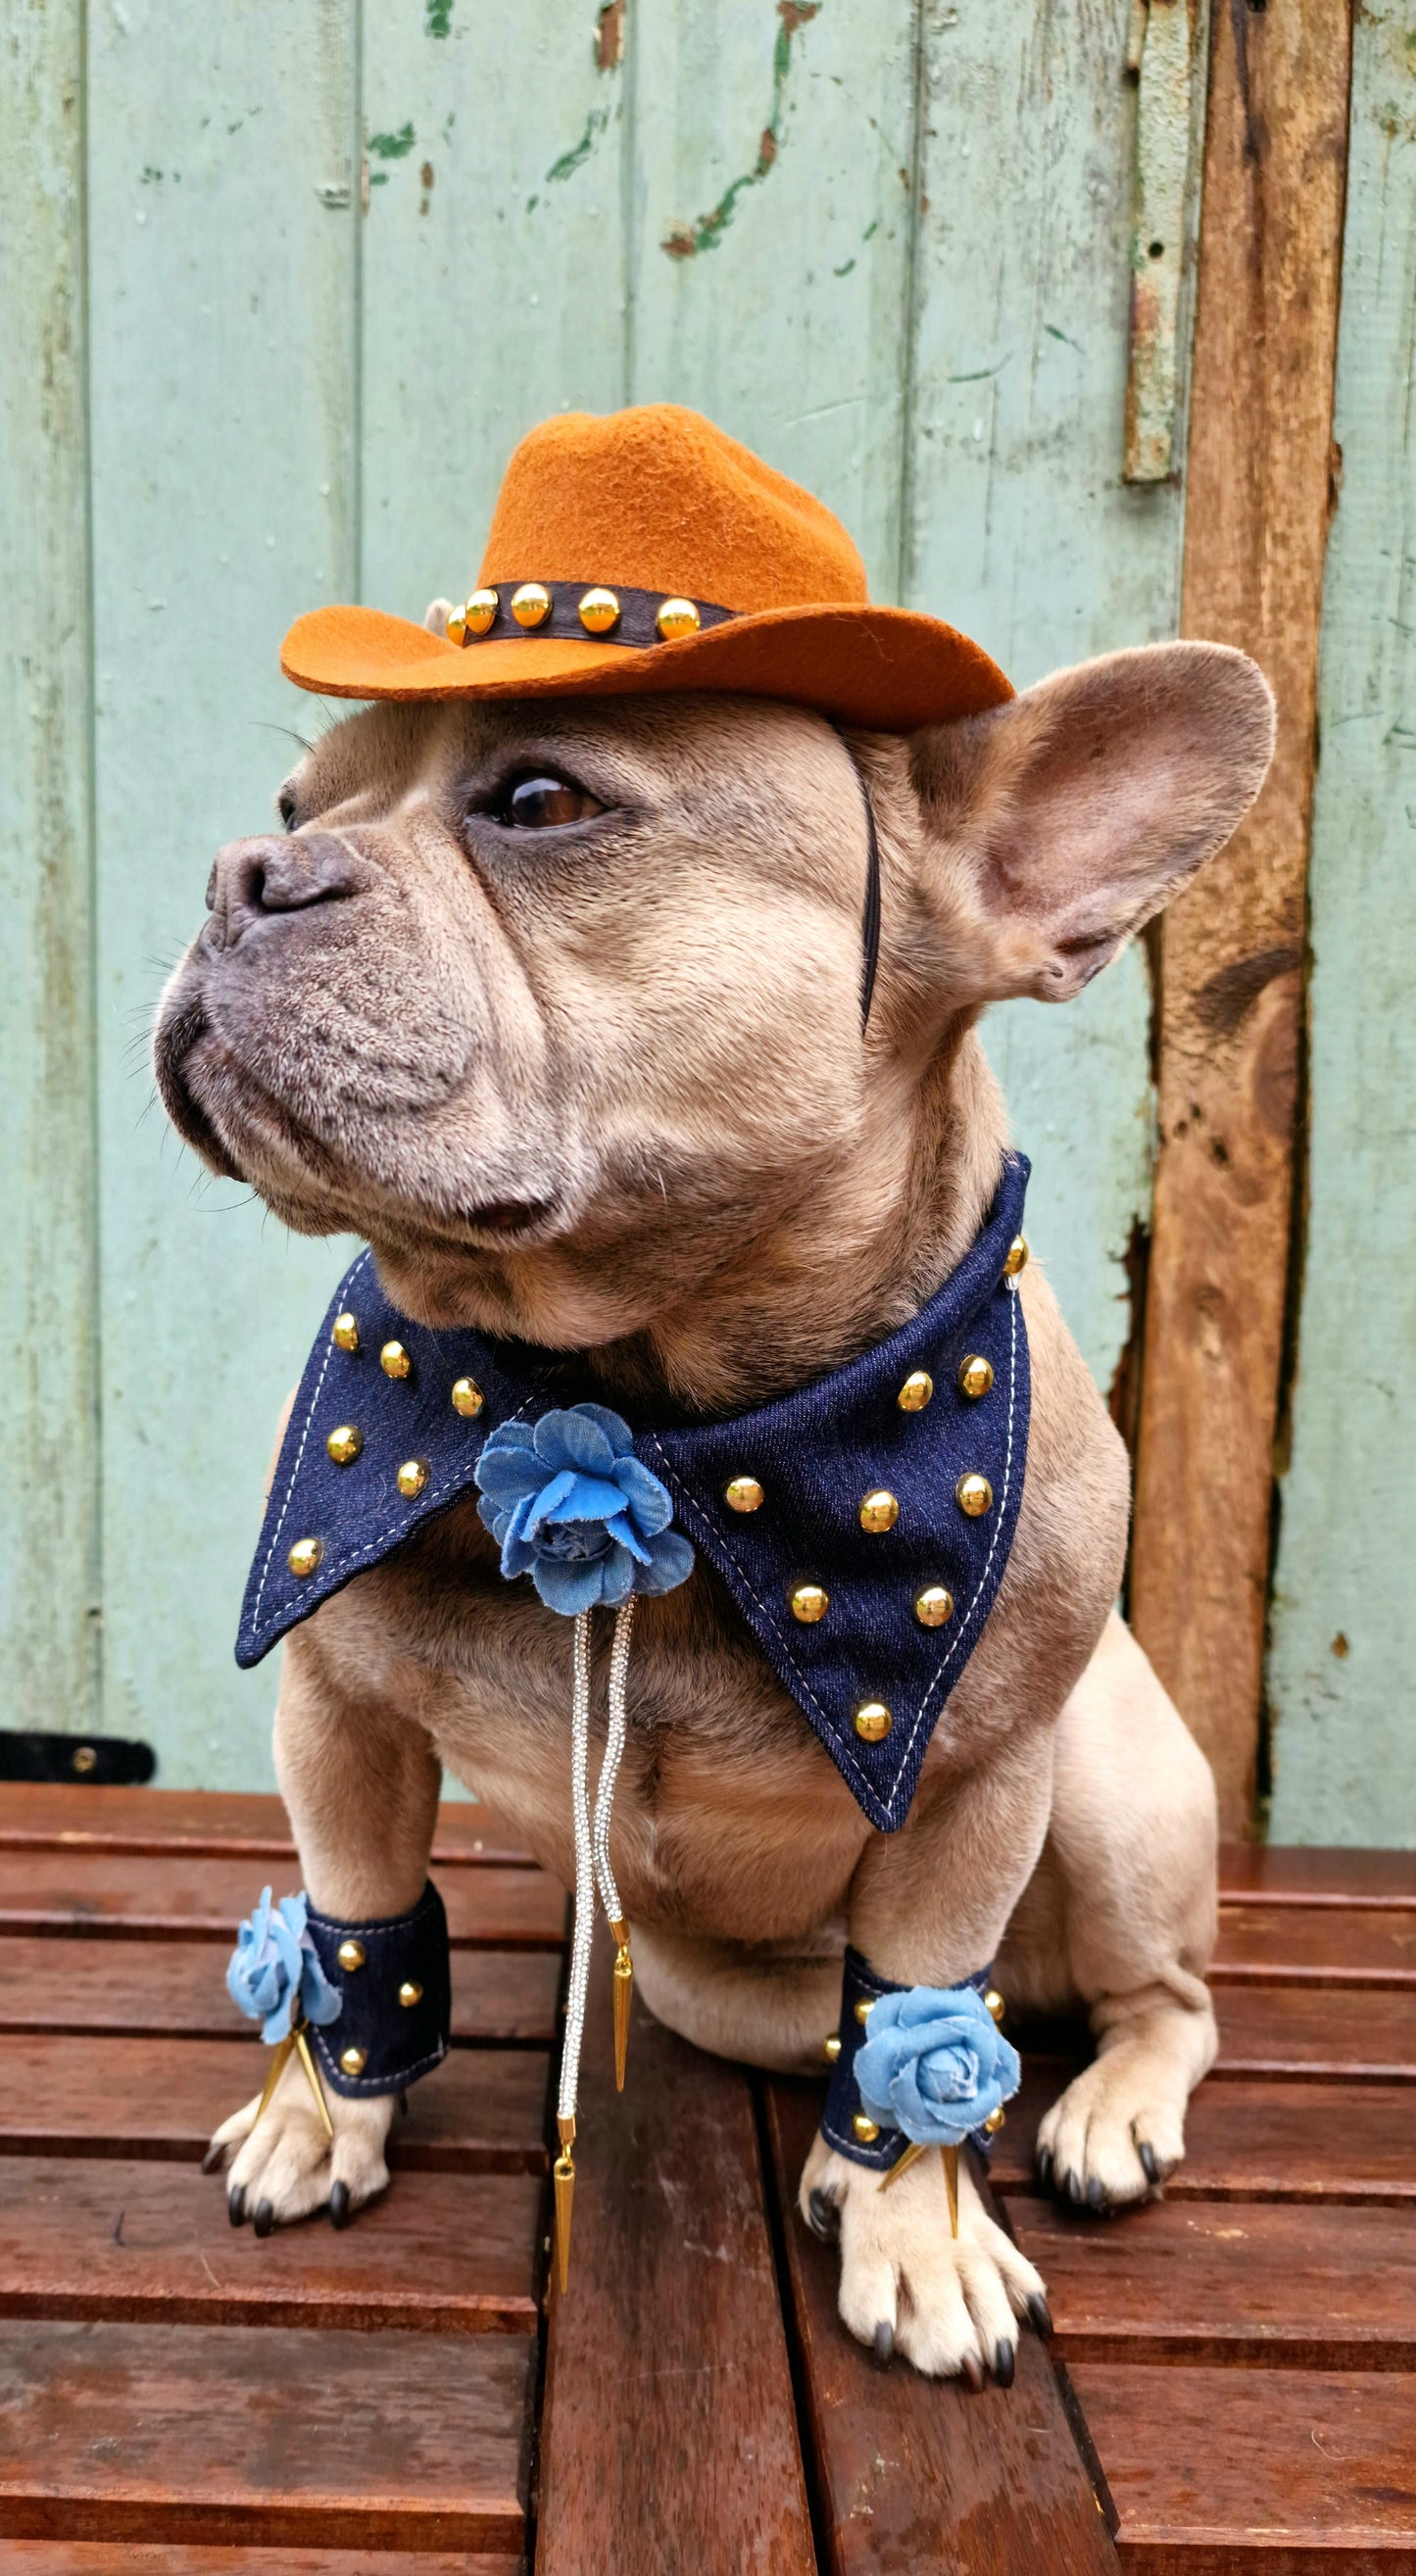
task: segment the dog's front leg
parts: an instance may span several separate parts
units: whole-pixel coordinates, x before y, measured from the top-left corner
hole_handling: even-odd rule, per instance
[[[945,2159],[931,2148],[882,2187],[882,2173],[834,2150],[818,2131],[800,2183],[800,2212],[819,2236],[840,2243],[839,2310],[847,2327],[885,2362],[897,2348],[928,2375],[961,2376],[980,2389],[987,2369],[1005,2386],[1013,2377],[1018,2317],[1029,2312],[1041,2331],[1049,2328],[1043,2282],[986,2212],[962,2154],[957,2161],[957,2234]],[[850,1944],[880,1976],[900,1984],[949,1988],[992,1960],[1014,1902],[1034,1866],[1046,1830],[1051,1776],[1050,1740],[1039,1731],[1010,1746],[963,1780],[924,1779],[905,1829],[869,1844],[851,1884]]]
[[[339,1920],[374,1921],[401,1915],[416,1905],[426,1882],[441,1776],[438,1758],[421,1728],[339,1688],[311,1630],[293,1636],[287,1645],[275,1730],[276,1771],[295,1835],[303,1885],[314,1909]],[[221,2125],[212,2140],[207,2163],[228,2165],[232,2224],[251,2218],[258,2235],[327,2205],[337,2227],[389,2183],[385,2149],[397,2096],[350,2098],[324,2088],[334,2134],[329,2138],[298,2057],[290,2058],[259,2120],[259,2093]]]

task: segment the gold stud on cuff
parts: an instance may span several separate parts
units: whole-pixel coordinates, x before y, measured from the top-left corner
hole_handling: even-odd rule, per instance
[[[673,641],[697,632],[701,624],[699,612],[693,601],[680,597],[674,597],[664,600],[656,614],[656,629],[662,640]]]
[[[466,1418],[475,1418],[485,1406],[483,1393],[472,1378],[464,1376],[455,1381],[451,1393],[452,1404],[457,1413]]]
[[[863,2112],[854,2115],[852,2122],[853,2133],[858,2142],[864,2145],[870,2145],[878,2140],[880,2133],[879,2126]]]
[[[1016,1277],[1025,1267],[1029,1257],[1029,1247],[1025,1237],[1020,1234],[1013,1238],[1008,1250],[1003,1267],[1003,1274],[1008,1277]]]
[[[983,2125],[986,2135],[995,2136],[1004,2128],[1006,2120],[1006,2112],[1000,2103],[988,2116]]]
[[[424,1989],[421,1984],[411,1979],[400,1984],[398,1991],[398,2000],[401,2006],[408,2009],[415,2007],[422,1999]]]
[[[824,1618],[829,1605],[829,1596],[824,1587],[814,1582],[803,1582],[794,1587],[789,1596],[790,1607],[795,1618],[802,1624],[814,1624]]]
[[[967,1516],[976,1518],[985,1515],[993,1504],[993,1491],[989,1480],[980,1473],[968,1473],[960,1478],[956,1486],[956,1499]]]
[[[882,1741],[890,1731],[893,1721],[891,1712],[882,1702],[869,1700],[860,1704],[855,1711],[853,1721],[855,1731],[862,1740],[871,1743]]]
[[[356,2077],[362,2073],[367,2063],[367,2050],[356,2046],[350,2046],[341,2053],[339,2062],[342,2070],[347,2076]]]
[[[994,1370],[988,1359],[980,1354],[969,1354],[961,1361],[957,1374],[957,1381],[960,1391],[967,1398],[976,1400],[990,1392],[994,1382]]]
[[[946,1623],[953,1614],[954,1602],[951,1592],[941,1584],[925,1586],[916,1597],[914,1605],[916,1617],[920,1624],[928,1628],[936,1628]]]
[[[729,1508],[738,1513],[755,1512],[764,1502],[764,1488],[755,1477],[744,1474],[733,1477],[724,1488],[724,1498]]]
[[[934,1383],[929,1371],[918,1370],[910,1373],[899,1390],[897,1401],[898,1408],[907,1412],[918,1412],[923,1410],[931,1400],[934,1390]]]
[[[1004,1998],[996,1988],[989,1988],[983,1998],[985,2007],[996,2024],[1001,2022],[1004,2016],[1005,2008]]]
[[[874,1489],[864,1497],[859,1507],[859,1519],[862,1529],[869,1533],[883,1533],[893,1528],[899,1518],[899,1505],[896,1497],[886,1489]]]
[[[620,601],[612,590],[594,586],[584,593],[579,602],[578,611],[581,624],[589,633],[597,635],[609,632],[618,621],[620,614]]]
[[[511,613],[517,624],[524,629],[530,630],[542,625],[550,613],[552,604],[550,593],[541,583],[529,582],[519,586],[512,596]]]
[[[292,1574],[303,1580],[314,1574],[323,1559],[323,1542],[317,1537],[310,1537],[298,1541],[290,1548],[287,1561]]]
[[[355,1425],[338,1425],[328,1436],[326,1442],[327,1452],[333,1462],[342,1467],[352,1463],[360,1456],[364,1444],[362,1432]]]
[[[863,2027],[867,2024],[874,2005],[875,1998],[868,1996],[860,1996],[854,2005],[854,2018]]]
[[[380,1353],[380,1364],[383,1371],[389,1378],[397,1380],[407,1379],[412,1374],[412,1361],[404,1345],[396,1340],[391,1340],[382,1346]]]
[[[835,2064],[840,2057],[842,2044],[839,2035],[833,2032],[827,2036],[823,2044],[823,2054],[828,2063]]]
[[[343,1310],[336,1316],[332,1329],[332,1339],[336,1347],[348,1353],[357,1353],[360,1347],[357,1320],[351,1311]]]
[[[400,1494],[409,1499],[415,1498],[424,1490],[429,1478],[429,1468],[427,1462],[417,1457],[404,1462],[397,1471],[396,1482]]]
[[[366,1953],[362,1944],[356,1939],[351,1937],[341,1942],[336,1953],[338,1964],[347,1971],[357,1971],[366,1964]]]

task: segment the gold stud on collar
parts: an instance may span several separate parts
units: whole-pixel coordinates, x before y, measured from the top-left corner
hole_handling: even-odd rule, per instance
[[[926,1370],[916,1370],[908,1376],[901,1387],[897,1397],[898,1408],[907,1412],[918,1412],[923,1410],[931,1400],[934,1390],[934,1383],[931,1375]]]
[[[729,1508],[738,1513],[751,1513],[760,1508],[765,1498],[762,1484],[752,1475],[740,1474],[730,1480],[724,1490],[724,1498]]]
[[[956,1499],[967,1517],[981,1517],[988,1512],[993,1502],[993,1489],[988,1479],[980,1473],[972,1472],[961,1476],[956,1485]]]
[[[390,1379],[406,1380],[412,1374],[412,1361],[404,1345],[399,1340],[390,1340],[383,1345],[380,1352],[380,1364],[383,1371]]]
[[[889,1733],[893,1723],[892,1713],[884,1704],[876,1700],[866,1700],[855,1709],[853,1721],[855,1731],[862,1740],[872,1744],[882,1741]]]
[[[550,613],[552,605],[551,594],[542,583],[528,582],[519,586],[512,596],[511,613],[517,624],[524,629],[534,629],[543,624]]]
[[[872,1489],[863,1499],[859,1507],[859,1519],[862,1529],[868,1533],[883,1533],[894,1527],[899,1517],[898,1499],[887,1489]]]
[[[1024,1269],[1029,1257],[1029,1247],[1025,1237],[1020,1234],[1013,1238],[1003,1265],[1003,1274],[1008,1277],[1015,1277]]]
[[[336,1316],[332,1329],[332,1339],[335,1346],[347,1353],[357,1353],[360,1347],[357,1320],[351,1311],[343,1310]]]
[[[581,624],[590,633],[596,635],[608,633],[618,621],[620,614],[620,601],[612,590],[594,586],[584,593],[579,602],[578,611]]]
[[[402,2007],[412,2010],[422,1999],[424,1989],[421,1984],[412,1980],[405,1980],[398,1989],[398,2001]]]
[[[482,1392],[472,1378],[465,1376],[455,1381],[451,1391],[451,1402],[456,1412],[466,1418],[475,1418],[483,1408],[485,1399]]]
[[[366,1964],[366,1953],[363,1945],[357,1939],[350,1937],[339,1944],[336,1955],[339,1966],[349,1972],[357,1971]]]
[[[406,1460],[397,1470],[396,1483],[400,1494],[409,1499],[415,1498],[424,1490],[429,1478],[429,1468],[427,1462],[419,1458]]]
[[[671,641],[693,634],[699,630],[701,622],[698,608],[690,599],[673,596],[662,603],[656,615],[656,629],[662,640]]]
[[[942,1583],[924,1587],[916,1597],[914,1605],[916,1617],[920,1624],[928,1628],[936,1628],[946,1623],[953,1614],[954,1602],[951,1592]]]
[[[314,1575],[323,1559],[323,1542],[317,1537],[309,1537],[296,1542],[289,1550],[287,1561],[292,1574],[302,1580]]]
[[[342,2052],[339,2061],[342,2070],[347,2076],[356,2077],[362,2073],[367,2063],[367,2050],[351,2045]]]
[[[829,1594],[820,1584],[808,1581],[795,1586],[789,1596],[790,1607],[796,1620],[803,1624],[814,1624],[824,1618],[829,1605]]]
[[[960,1391],[967,1398],[976,1400],[990,1392],[994,1382],[994,1370],[988,1359],[980,1354],[969,1354],[961,1361],[957,1374],[957,1381]]]
[[[364,1444],[363,1435],[357,1426],[345,1424],[337,1427],[327,1436],[326,1447],[331,1460],[338,1465],[345,1466],[354,1462],[360,1455]]]
[[[858,2142],[864,2145],[871,2145],[879,2139],[880,2127],[863,2112],[854,2115],[852,2122],[853,2133]]]

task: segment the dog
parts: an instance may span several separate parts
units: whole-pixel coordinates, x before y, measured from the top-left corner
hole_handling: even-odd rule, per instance
[[[659,407],[534,432],[510,470],[480,592],[414,626],[352,610],[304,621],[286,647],[294,677],[366,702],[320,738],[279,788],[282,828],[221,850],[202,926],[160,1002],[154,1065],[169,1118],[212,1171],[239,1175],[292,1230],[364,1237],[378,1293],[418,1328],[504,1337],[637,1423],[722,1425],[825,1381],[908,1330],[985,1231],[1009,1152],[1005,1110],[978,1032],[993,1001],[1067,1001],[1223,846],[1260,788],[1273,744],[1268,687],[1242,654],[1192,642],[1117,652],[1013,695],[976,649],[932,621],[869,608],[850,541],[824,511],[693,415]],[[874,1824],[701,1543],[691,1578],[638,1605],[611,1857],[647,2006],[697,2046],[768,2069],[821,2071],[847,1945],[883,1988],[954,1989],[992,1964],[1010,2013],[1084,2009],[1097,2051],[1041,2123],[1039,2171],[1067,2199],[1109,2209],[1152,2193],[1183,2156],[1186,2103],[1217,2047],[1205,1976],[1216,1923],[1216,1814],[1210,1770],[1117,1610],[1130,1504],[1126,1454],[1036,1260],[998,1284],[1026,1328],[1032,1411],[1007,1563],[934,1725],[904,1818]],[[274,1734],[277,1769],[310,1899],[332,1923],[403,1919],[420,1904],[444,1768],[552,1874],[574,1883],[566,1634],[526,1583],[508,1581],[470,1485],[290,1626]],[[1047,2326],[1044,2283],[987,2214],[967,2164],[919,2153],[888,2188],[848,2132],[816,2139],[800,2181],[801,2217],[840,2246],[839,2312],[852,2335],[931,2374],[1011,2380],[1020,2315]],[[334,2092],[331,2139],[293,2062],[258,2120],[251,2101],[215,2132],[236,2216],[265,2231],[327,2205],[338,2222],[384,2189],[393,2091]],[[573,587],[618,574],[617,614],[660,592],[695,621],[600,643]],[[507,618],[512,578],[545,599],[542,635]],[[603,1746],[606,1642],[594,1640],[590,1740]]]

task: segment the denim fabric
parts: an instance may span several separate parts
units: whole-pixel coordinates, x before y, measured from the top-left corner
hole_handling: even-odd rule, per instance
[[[322,1968],[343,1999],[337,2021],[308,2033],[325,2081],[340,2095],[362,2097],[399,2092],[442,2061],[449,2046],[451,2003],[449,1945],[445,1908],[431,1880],[417,1906],[405,1916],[368,1921],[338,1921],[310,1910],[307,1922]],[[366,1953],[363,1967],[345,1970],[336,1956],[342,1943],[356,1938]],[[358,2076],[347,2075],[339,2060],[351,2046],[365,2050],[366,2062]],[[399,2002],[399,1989],[406,1983],[422,1987],[421,1999],[410,2007]]]
[[[717,1570],[758,1644],[876,1827],[894,1831],[905,1819],[933,1729],[982,1632],[1009,1557],[1023,1488],[1031,1393],[1022,1303],[1002,1266],[1022,1219],[1028,1164],[1009,1155],[988,1220],[958,1268],[909,1323],[844,1367],[775,1402],[729,1419],[663,1428],[634,1424],[634,1453],[672,1495],[675,1527]],[[477,1462],[489,1431],[594,1394],[565,1357],[465,1331],[439,1332],[410,1323],[383,1297],[367,1251],[343,1279],[305,1373],[285,1438],[242,1614],[236,1660],[249,1666],[333,1593],[475,1487]],[[859,1522],[861,1500],[879,1486],[896,1496],[900,1514],[891,1530],[867,1534]],[[792,1588],[806,1579],[825,1587],[830,1606],[816,1625],[799,1624],[788,1605]],[[921,1626],[913,1605],[922,1588],[939,1583],[953,1595],[954,1613],[941,1628]],[[968,1518],[955,1498],[958,1479],[973,1470],[989,1478],[994,1500],[984,1516]],[[992,1363],[993,1387],[978,1400],[961,1394],[955,1372],[972,1352]],[[862,1700],[880,1700],[891,1713],[889,1733],[873,1744],[856,1734],[853,1715]],[[334,1465],[325,1442],[339,1424],[357,1425],[364,1445],[352,1465]],[[923,1411],[902,1412],[896,1399],[906,1376],[925,1369],[935,1394]],[[740,1475],[759,1480],[765,1500],[750,1514],[729,1509],[724,1488]],[[334,1346],[330,1327],[342,1307],[356,1315],[361,1347],[352,1354]],[[468,1375],[486,1399],[472,1420],[453,1409],[451,1388]],[[318,1570],[300,1579],[288,1565],[292,1542],[319,1539]],[[413,1364],[401,1380],[382,1373],[380,1347],[397,1339]],[[410,1458],[424,1462],[427,1480],[414,1497],[399,1493],[396,1470]]]
[[[863,2108],[856,2078],[856,2060],[868,2037],[868,2027],[857,2018],[856,2004],[914,1991],[879,1975],[858,1952],[848,1946],[844,1955],[841,2015],[838,2027],[840,2051],[831,2071],[821,2129],[828,2145],[847,2158],[882,2173],[892,2168],[911,2142],[902,2130],[882,2127],[876,2142],[862,2143],[854,2132],[853,2119]],[[959,1982],[982,1997],[992,1982],[992,1964]],[[968,2142],[986,2153],[993,2143],[982,2127],[971,2134]]]

